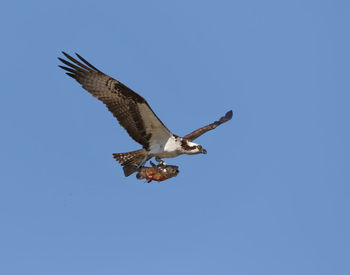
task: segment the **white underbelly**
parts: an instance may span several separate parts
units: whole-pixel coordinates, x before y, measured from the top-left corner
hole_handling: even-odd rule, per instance
[[[149,154],[155,156],[157,156],[161,158],[171,158],[176,157],[182,154],[181,150],[181,146],[179,142],[179,141],[172,137],[173,138],[168,139],[165,143],[161,144],[156,144],[152,145],[150,149],[151,149]]]

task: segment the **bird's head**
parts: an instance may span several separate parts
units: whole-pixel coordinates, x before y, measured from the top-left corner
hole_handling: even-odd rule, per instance
[[[192,155],[193,154],[198,154],[203,153],[201,154],[206,154],[207,152],[202,146],[198,144],[185,139],[183,139],[181,143],[181,146],[184,151],[184,153]]]

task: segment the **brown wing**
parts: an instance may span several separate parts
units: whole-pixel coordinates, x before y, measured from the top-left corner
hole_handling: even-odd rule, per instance
[[[82,86],[85,89],[95,97],[102,101],[118,120],[121,126],[123,126],[131,137],[137,142],[141,144],[145,149],[149,149],[149,145],[160,140],[169,138],[172,134],[154,113],[144,98],[139,95],[120,82],[105,74],[93,66],[80,56],[76,54],[80,62],[64,52],[62,52],[69,61],[59,58],[60,61],[70,67],[58,66],[67,71],[66,74],[78,81]]]
[[[230,110],[222,117],[217,121],[214,122],[206,126],[200,128],[194,131],[183,137],[184,138],[190,141],[192,141],[194,140],[208,131],[215,129],[218,126],[228,121],[232,118],[233,113],[232,110]]]

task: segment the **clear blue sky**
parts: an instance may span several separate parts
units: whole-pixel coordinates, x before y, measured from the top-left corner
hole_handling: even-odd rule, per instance
[[[3,3],[0,13],[1,33],[1,83],[0,120],[1,124],[0,147],[0,274],[13,275],[110,275],[114,274],[187,275],[238,274],[243,275],[350,274],[350,186],[350,132],[349,128],[350,76],[349,1],[252,1],[8,1]],[[112,157],[112,153],[139,149],[103,105],[91,96],[57,67],[61,49],[70,53],[77,52],[103,71],[118,79],[146,98],[156,113],[175,134],[183,135],[218,118],[231,108],[234,112],[234,119],[197,140],[209,151],[207,155],[183,156],[168,161],[180,167],[180,175],[161,184],[145,184],[134,177],[125,178],[120,167]]]

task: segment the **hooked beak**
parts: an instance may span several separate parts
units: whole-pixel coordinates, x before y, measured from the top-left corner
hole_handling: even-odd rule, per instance
[[[204,149],[202,149],[201,152],[203,154],[207,154],[207,151]]]

